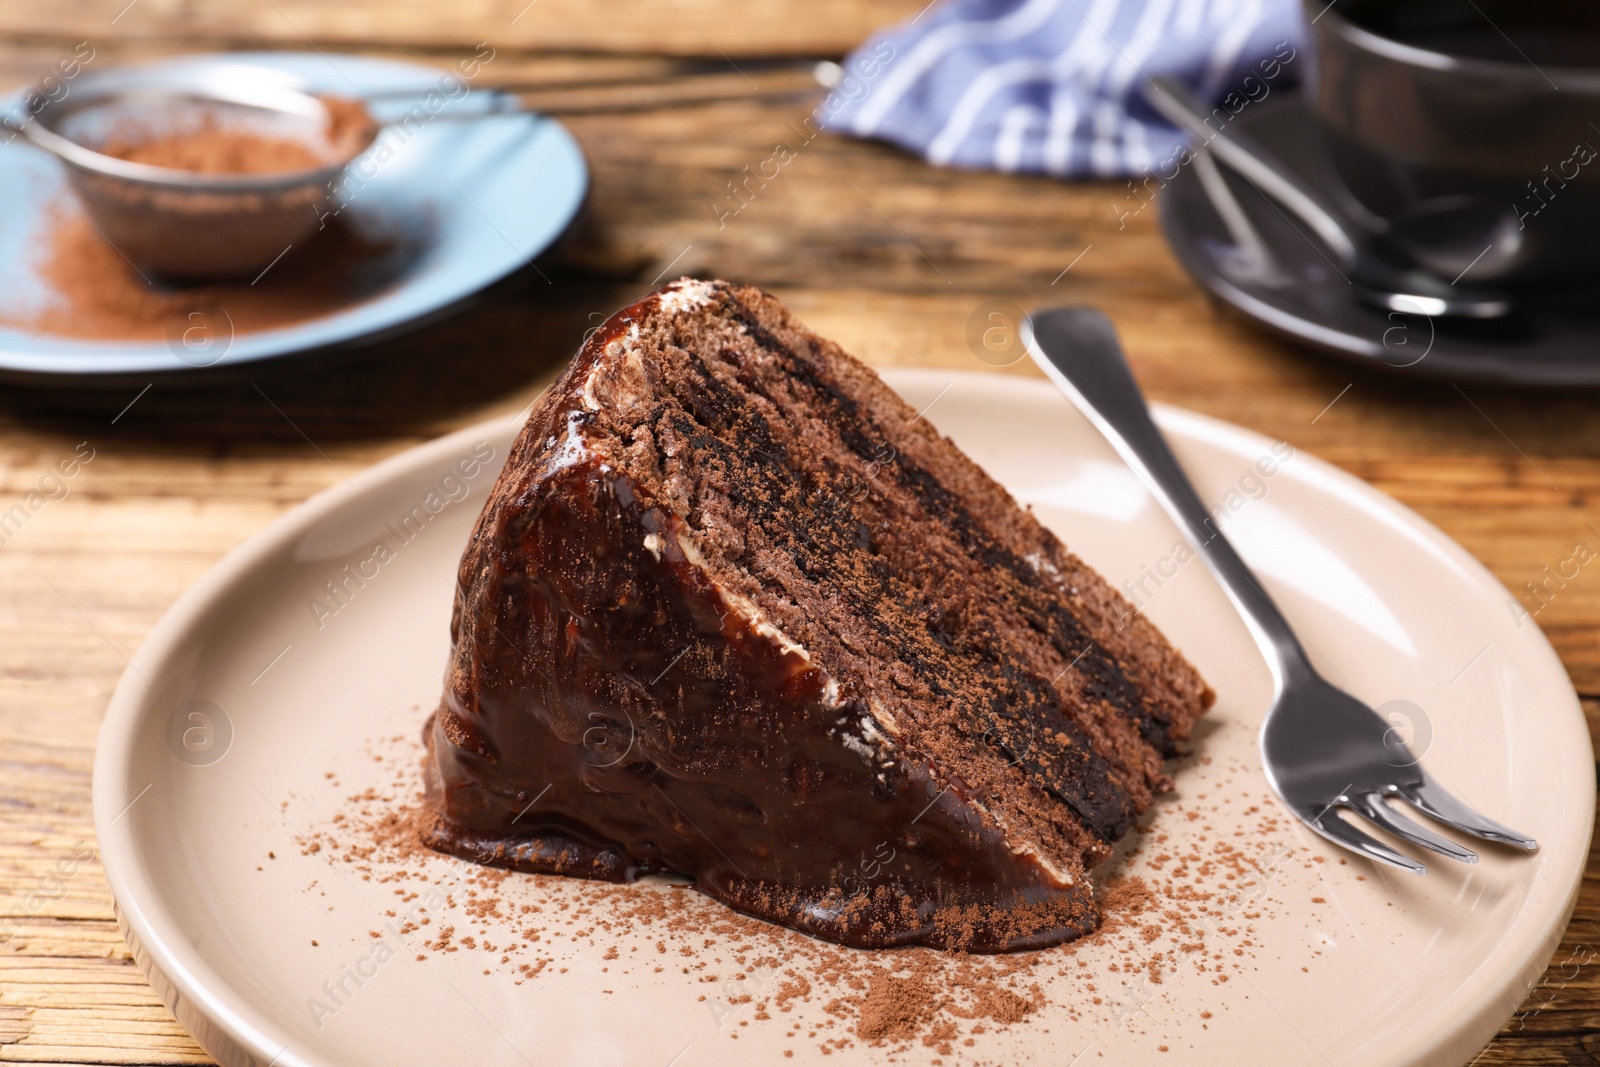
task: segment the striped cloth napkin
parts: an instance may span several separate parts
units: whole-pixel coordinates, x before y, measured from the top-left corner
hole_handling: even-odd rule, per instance
[[[838,86],[825,103],[825,125],[832,130],[896,143],[938,165],[1092,177],[1147,174],[1181,153],[1188,139],[1156,115],[1140,96],[1146,76],[1176,74],[1203,97],[1234,113],[1296,84],[1306,63],[1303,20],[1296,0],[945,0],[908,22],[870,40],[845,61]]]

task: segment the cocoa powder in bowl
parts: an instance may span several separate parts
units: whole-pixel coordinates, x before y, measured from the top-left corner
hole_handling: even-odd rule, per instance
[[[196,129],[164,134],[150,139],[114,140],[98,149],[103,154],[133,162],[205,174],[264,174],[313,169],[326,162],[311,147],[297,140],[269,137],[243,130],[206,124]]]
[[[217,116],[207,113],[192,127],[138,136],[117,133],[96,148],[99,153],[136,163],[208,175],[264,175],[315,169],[352,158],[373,141],[377,126],[362,101],[339,97],[317,96],[326,113],[319,144],[218,121]]]
[[[73,184],[100,233],[144,273],[179,280],[195,281],[252,276],[314,231],[332,178],[375,139],[378,128],[361,101],[319,96],[320,116],[209,102],[171,101],[142,114],[115,100],[93,105],[66,119],[60,133],[100,156],[140,165],[145,171],[136,175],[97,165],[93,156],[67,159]]]

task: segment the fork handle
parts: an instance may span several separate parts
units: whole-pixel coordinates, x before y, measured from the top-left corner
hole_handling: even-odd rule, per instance
[[[1160,433],[1123,355],[1113,325],[1102,313],[1087,307],[1062,307],[1039,312],[1023,321],[1023,339],[1035,361],[1146,482],[1214,574],[1247,623],[1270,666],[1279,689],[1291,679],[1313,671],[1302,646],[1285,617],[1221,531]]]

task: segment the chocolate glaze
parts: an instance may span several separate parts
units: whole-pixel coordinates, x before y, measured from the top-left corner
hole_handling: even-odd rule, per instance
[[[1004,830],[992,796],[963,778],[963,768],[916,755],[891,739],[845,737],[878,720],[852,679],[834,677],[716,576],[695,548],[695,533],[654,487],[629,476],[584,392],[597,365],[625,358],[630,330],[663,312],[658,293],[620,312],[592,336],[525,426],[463,556],[452,626],[453,653],[442,705],[428,723],[431,800],[440,817],[428,834],[429,845],[479,862],[521,870],[622,881],[668,871],[690,877],[697,889],[741,911],[844,944],[866,947],[918,944],[986,952],[1036,947],[1080,936],[1098,919],[1078,855],[1042,857],[1037,846]],[[1093,724],[1064,714],[1057,685],[1009,666],[983,737],[1073,814],[1059,820],[1093,830],[1083,854],[1097,859],[1143,808],[1124,763],[1093,738]],[[1150,699],[1151,681],[1130,679],[1125,664],[1091,636],[1061,596],[1032,601],[1030,626],[1083,666],[1083,694],[1135,723],[1146,744],[1165,751],[1211,697],[1184,664],[1185,702]],[[877,454],[879,430],[847,389],[773,335],[725,283],[716,283],[718,310],[832,404],[831,420],[859,455]],[[893,476],[983,564],[1037,587],[1038,570],[993,540],[940,479],[902,452]],[[724,422],[729,404],[706,374],[690,400],[708,423]],[[739,441],[781,472],[786,457],[756,424]],[[694,427],[709,452],[729,446]]]

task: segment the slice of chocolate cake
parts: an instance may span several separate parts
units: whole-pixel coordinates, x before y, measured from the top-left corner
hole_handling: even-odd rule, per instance
[[[1091,931],[1099,918],[1087,875],[1170,781],[1162,765],[1213,698],[1195,671],[1142,616],[1118,626],[1127,611],[1118,594],[862,364],[800,325],[767,293],[725,282],[682,280],[618,313],[593,335],[523,428],[461,561],[446,693],[429,729],[433,847],[494,866],[620,881],[672,871],[733,908],[837,942],[864,947],[918,944],[987,952],[1041,946]]]

